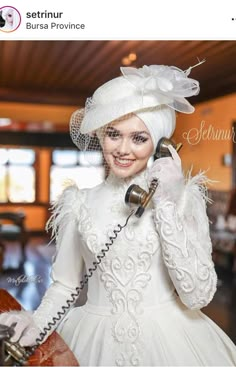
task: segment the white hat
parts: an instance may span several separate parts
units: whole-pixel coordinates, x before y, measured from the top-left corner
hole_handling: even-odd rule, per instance
[[[191,70],[195,65],[185,71],[173,66],[156,65],[146,66],[146,65],[141,68],[125,67],[120,68],[122,75],[107,82],[101,86],[94,92],[93,96],[86,101],[85,108],[74,112],[71,118],[70,125],[71,136],[74,143],[81,149],[81,135],[83,135],[83,142],[82,146],[84,147],[85,136],[89,134],[119,118],[128,114],[133,113],[140,117],[146,124],[153,138],[154,134],[151,133],[150,128],[154,132],[155,128],[158,130],[160,110],[163,121],[169,118],[163,118],[168,116],[172,118],[171,126],[167,128],[169,137],[175,128],[175,111],[190,113],[194,112],[194,107],[184,98],[199,94],[199,82],[188,77]],[[151,120],[156,123],[147,124]],[[157,138],[158,137],[154,137],[154,145]],[[163,112],[168,110],[172,110],[172,112]],[[200,61],[197,65],[202,64]]]

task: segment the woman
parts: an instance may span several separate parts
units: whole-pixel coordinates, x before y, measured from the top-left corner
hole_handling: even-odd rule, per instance
[[[15,313],[5,314],[0,317],[0,323],[16,324],[14,340],[19,340],[22,345],[33,345],[39,329],[43,329],[61,309],[79,284],[82,278],[84,263],[87,269],[95,267],[89,282],[87,303],[83,306],[72,308],[64,317],[57,329],[74,353],[81,365],[119,365],[197,366],[236,365],[236,348],[223,331],[199,310],[211,301],[216,289],[216,275],[211,257],[211,244],[205,206],[204,175],[199,175],[184,181],[179,154],[170,146],[170,157],[157,159],[151,168],[147,169],[148,160],[153,154],[160,139],[164,136],[170,138],[175,128],[175,110],[191,114],[194,109],[184,97],[199,93],[198,81],[188,78],[191,68],[184,72],[174,67],[152,65],[138,69],[121,67],[122,75],[102,85],[87,102],[85,110],[76,112],[71,119],[71,137],[79,149],[92,149],[99,140],[110,172],[107,179],[101,184],[91,189],[80,190],[74,185],[66,189],[55,205],[50,223],[57,242],[57,252],[52,268],[52,284],[46,293],[41,304],[31,318],[29,314]],[[153,179],[158,179],[158,186],[152,199],[141,218],[130,216],[131,209],[124,201],[127,190],[133,183],[147,191]],[[113,243],[99,265],[93,266],[94,261],[98,261],[106,243]]]
[[[20,23],[20,17],[18,11],[11,7],[3,7],[2,10],[2,17],[5,21],[5,25],[1,28],[2,31],[7,32],[11,32],[17,29]]]

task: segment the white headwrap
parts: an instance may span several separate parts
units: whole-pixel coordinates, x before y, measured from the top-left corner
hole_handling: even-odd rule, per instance
[[[144,123],[148,129],[152,139],[155,150],[159,140],[163,137],[170,138],[174,131],[176,123],[176,115],[174,110],[166,105],[162,105],[154,108],[134,113],[144,122]]]
[[[5,21],[6,22],[4,26],[0,29],[6,31],[11,31],[15,30],[18,26],[20,22],[20,18],[19,14],[14,8],[10,7],[3,7],[2,10],[2,17]],[[12,24],[8,23],[7,19],[7,15],[10,13],[12,14],[13,22]]]

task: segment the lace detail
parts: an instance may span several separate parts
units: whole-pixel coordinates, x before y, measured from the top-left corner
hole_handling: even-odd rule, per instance
[[[110,173],[105,182],[105,184],[111,185],[113,190],[114,188],[114,187],[124,189],[122,190],[126,190],[130,185],[134,183],[140,185],[145,189],[147,189],[148,175],[148,169],[144,170],[132,177],[130,177],[126,179],[120,178],[116,176],[115,176],[113,172]]]
[[[111,204],[110,209],[111,213],[116,215],[120,218],[122,214],[127,216],[130,210],[127,204],[125,204],[125,195],[128,188],[128,187],[134,183],[141,186],[144,189],[148,191],[147,179],[148,175],[147,170],[144,170],[137,175],[133,177],[125,179],[119,178],[116,176],[111,172],[107,178],[105,182],[105,184],[110,186],[111,188],[112,186],[113,195],[112,206]]]
[[[127,365],[136,365],[141,363],[141,358],[142,352],[138,347],[141,336],[140,326],[137,317],[143,313],[142,303],[143,299],[143,289],[146,288],[152,276],[147,272],[151,264],[151,257],[152,253],[147,252],[141,252],[138,256],[132,255],[125,257],[115,257],[106,261],[103,265],[103,272],[100,277],[108,293],[109,299],[112,305],[111,313],[115,316],[112,327],[112,334],[116,342],[119,343],[118,356],[116,359],[116,364],[120,366]]]
[[[170,276],[183,302],[188,307],[192,309],[197,309],[206,306],[212,298],[216,290],[216,274],[214,270],[214,265],[211,256],[211,242],[210,242],[208,221],[201,191],[197,189],[196,185],[193,185],[193,193],[188,189],[188,197],[186,201],[192,203],[193,201],[191,215],[189,215],[189,208],[187,208],[187,217],[182,207],[181,210],[181,217],[175,204],[170,202],[163,202],[157,207],[155,218],[157,228],[160,234],[163,252],[163,259],[169,271]]]
[[[104,240],[99,236],[98,235],[99,231],[96,231],[95,227],[94,226],[94,221],[92,221],[91,215],[91,211],[86,204],[87,200],[88,191],[89,190],[85,189],[81,191],[81,198],[80,211],[78,219],[78,230],[82,237],[85,244],[92,254],[95,259],[100,252],[102,248],[105,248],[104,244],[105,244]]]
[[[123,239],[117,240],[116,246],[112,250],[111,256],[101,265],[102,271],[100,278],[103,283],[112,306],[111,312],[115,317],[112,328],[112,334],[115,340],[119,345],[116,361],[116,365],[122,366],[127,365],[137,365],[142,364],[142,349],[141,330],[138,318],[143,312],[142,301],[143,303],[143,293],[151,279],[151,275],[149,271],[154,253],[157,251],[159,241],[156,231],[151,231],[145,236],[140,233],[138,229],[134,229],[131,225],[123,234]]]
[[[98,267],[100,280],[104,287],[109,301],[111,305],[112,325],[112,335],[117,345],[114,363],[119,366],[130,365],[134,366],[142,363],[142,353],[143,345],[141,328],[139,318],[143,313],[143,306],[144,292],[152,278],[149,272],[153,256],[160,248],[158,235],[155,229],[152,217],[152,209],[146,213],[145,219],[149,230],[142,233],[137,219],[132,219],[129,224],[119,235],[110,249],[106,256]],[[106,218],[104,227],[98,229],[97,236],[96,231],[95,222],[91,210],[84,204],[88,202],[86,196],[81,200],[79,229],[86,244],[95,257],[97,256],[104,244],[113,233],[114,227],[119,223],[123,223],[129,209],[122,200],[130,182],[118,186],[116,180],[110,177],[104,185],[109,187],[112,191],[112,199],[107,207],[107,212],[111,211],[113,215]],[[142,181],[140,185],[145,188],[145,185]],[[102,208],[105,212],[106,208]]]

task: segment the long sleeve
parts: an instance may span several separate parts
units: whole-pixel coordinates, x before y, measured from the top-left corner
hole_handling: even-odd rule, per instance
[[[34,312],[33,317],[35,324],[42,330],[47,326],[48,322],[52,322],[53,318],[57,316],[57,312],[62,312],[62,306],[67,306],[67,300],[72,298],[70,294],[74,293],[76,287],[80,285],[80,281],[82,277],[84,264],[80,249],[78,227],[77,223],[79,219],[79,192],[76,186],[69,186],[63,193],[57,202],[53,205],[53,214],[48,223],[47,227],[52,229],[52,234],[56,241],[56,255],[53,260],[51,275],[52,283],[46,292],[38,309]],[[56,324],[46,336],[50,335],[57,325]],[[68,309],[67,309],[62,318],[66,315]]]
[[[154,218],[161,242],[162,246],[163,259],[168,269],[169,274],[178,293],[183,303],[190,309],[199,309],[207,305],[212,299],[216,290],[217,277],[215,271],[211,255],[212,251],[212,246],[209,233],[209,223],[206,211],[206,201],[207,199],[204,188],[204,184],[205,176],[200,173],[199,175],[189,178],[183,190],[180,200],[176,203],[166,200],[159,203],[154,210]]]

